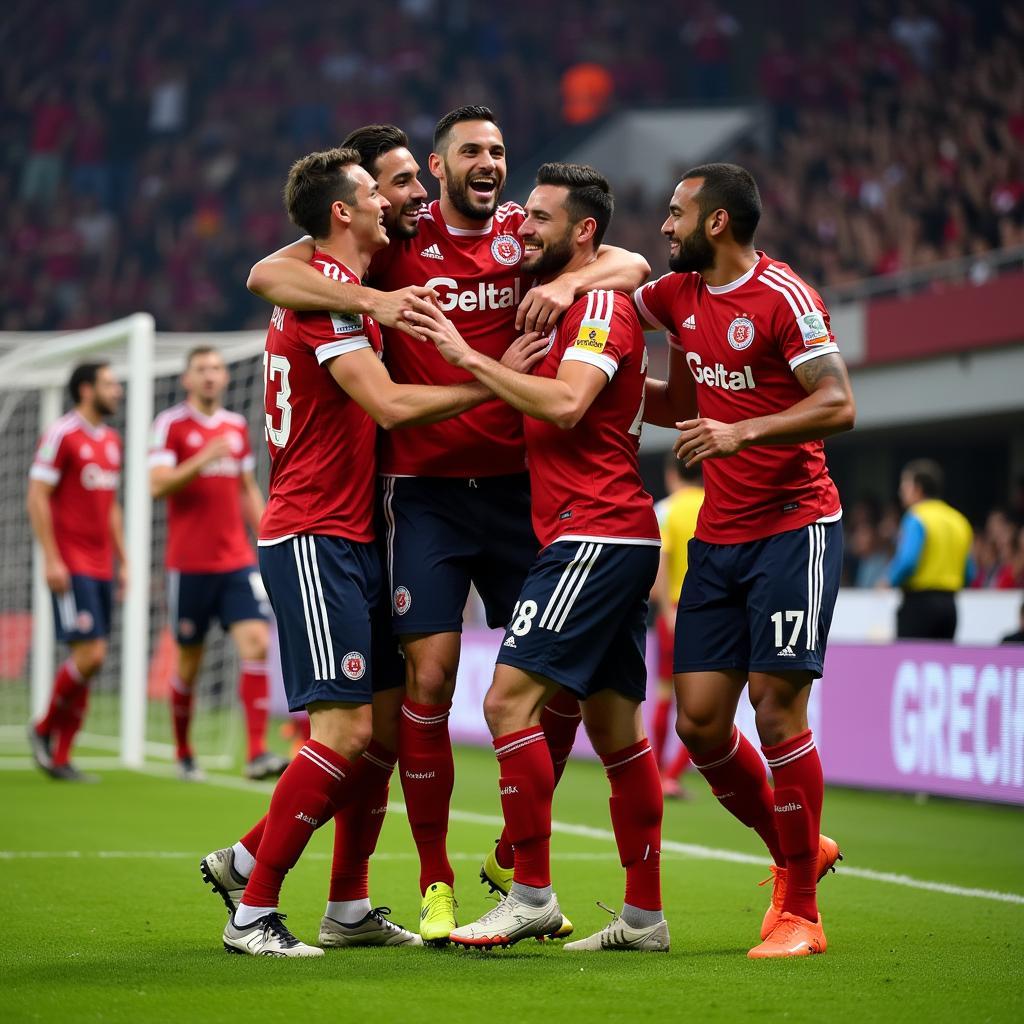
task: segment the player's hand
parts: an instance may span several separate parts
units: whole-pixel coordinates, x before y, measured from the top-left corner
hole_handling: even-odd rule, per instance
[[[535,332],[547,333],[552,330],[560,317],[572,304],[575,299],[574,287],[571,281],[563,277],[530,289],[518,307],[516,318],[516,329],[528,333]]]
[[[229,457],[232,453],[228,438],[224,435],[218,435],[205,445],[199,453],[200,458],[203,465],[208,465],[221,459]]]
[[[371,315],[382,325],[400,330],[419,340],[425,340],[423,335],[417,331],[408,318],[408,312],[427,313],[438,301],[437,293],[432,289],[421,286],[410,286],[390,292],[376,292]]]
[[[433,342],[444,359],[453,366],[462,366],[467,357],[474,351],[463,338],[454,325],[437,307],[431,305],[427,311],[415,311],[408,313],[407,317],[418,331],[428,340]]]
[[[676,427],[681,431],[673,447],[676,457],[688,467],[698,464],[706,459],[727,457],[735,454],[743,449],[743,439],[737,424],[729,424],[706,418],[699,418],[676,423]]]
[[[519,337],[510,345],[500,360],[501,364],[518,373],[529,373],[532,369],[544,356],[548,349],[548,336],[537,332],[530,332]]]
[[[45,567],[45,577],[48,588],[55,594],[64,594],[71,588],[71,580],[69,571],[65,563],[59,559],[47,561]]]

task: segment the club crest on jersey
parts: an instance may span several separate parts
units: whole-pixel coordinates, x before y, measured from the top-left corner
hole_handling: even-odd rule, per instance
[[[411,606],[411,595],[409,590],[405,586],[400,586],[394,590],[393,601],[394,611],[399,615],[405,615]]]
[[[229,447],[233,454],[240,454],[243,448],[243,441],[241,436],[237,431],[233,431],[228,434],[228,441]]]
[[[121,460],[120,451],[116,443],[112,441],[108,441],[105,446],[105,450],[107,458],[111,465],[115,466],[119,466]]]
[[[518,239],[511,235],[503,234],[495,237],[491,244],[491,253],[496,261],[506,266],[516,266],[521,261],[522,249]]]
[[[742,351],[750,347],[754,339],[755,331],[753,322],[748,317],[737,317],[732,322],[727,331],[727,340],[731,347],[738,351]]]
[[[201,434],[197,431],[193,430],[188,434],[186,441],[189,447],[197,448],[201,446],[203,439]]]
[[[366,664],[364,656],[360,652],[352,651],[345,655],[342,661],[342,670],[347,678],[354,681],[362,678],[366,670]]]

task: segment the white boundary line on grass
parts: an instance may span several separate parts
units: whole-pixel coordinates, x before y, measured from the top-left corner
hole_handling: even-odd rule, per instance
[[[1024,895],[924,880],[901,874],[875,871],[871,869],[843,866],[842,875],[924,891],[965,898],[978,899],[1024,906]],[[663,838],[661,851],[691,858],[765,867],[768,863],[765,858],[739,852],[680,842]],[[213,773],[208,775],[206,784],[239,791],[270,793],[274,789],[272,784],[251,781],[238,777]],[[614,832],[585,825],[552,821],[552,832],[614,843]],[[450,820],[500,829],[504,823],[501,817],[451,809]],[[71,859],[79,854],[75,851],[48,855],[42,851],[0,851],[0,860],[23,856],[66,856]],[[136,768],[137,773],[164,778],[173,777],[177,769],[173,765]],[[404,803],[391,800],[388,811],[405,814],[406,809]],[[111,858],[121,855],[122,851],[106,851]],[[564,859],[569,860],[573,855],[566,855]]]

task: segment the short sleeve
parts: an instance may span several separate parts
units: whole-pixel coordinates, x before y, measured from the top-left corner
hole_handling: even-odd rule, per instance
[[[254,472],[256,463],[254,454],[252,450],[248,429],[246,425],[241,425],[239,431],[242,441],[242,446],[239,460],[242,472],[246,473],[250,473]]]
[[[564,338],[565,348],[561,361],[581,361],[596,366],[612,379],[617,371],[624,352],[628,350],[628,343],[625,337],[628,328],[623,324],[626,299],[612,291],[597,290],[587,293],[584,314],[577,325],[575,317],[567,323]]]
[[[788,269],[770,264],[759,279],[778,294],[778,299],[774,320],[776,337],[781,353],[793,370],[805,362],[820,356],[840,351],[830,328],[830,317],[819,294]]]
[[[336,312],[314,312],[301,315],[300,320],[302,327],[300,334],[301,341],[310,348],[321,365],[333,358],[361,348],[371,348],[364,315]]]
[[[654,281],[644,284],[634,292],[633,300],[640,317],[653,327],[661,327],[668,331],[673,331],[673,319],[671,305],[671,298],[674,274],[666,274]]]
[[[178,464],[178,455],[173,442],[170,419],[165,415],[160,415],[154,422],[151,433],[148,463],[150,468],[162,466],[173,468]]]
[[[54,425],[41,439],[29,472],[29,478],[54,486],[59,483],[65,467],[67,456],[67,446],[63,443],[67,433]]]

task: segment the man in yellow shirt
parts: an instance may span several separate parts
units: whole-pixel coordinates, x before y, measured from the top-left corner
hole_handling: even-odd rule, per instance
[[[681,747],[670,764],[664,767],[663,761],[673,703],[673,649],[675,626],[675,612],[687,566],[687,546],[694,533],[698,513],[704,497],[700,467],[689,469],[670,451],[665,464],[665,483],[668,495],[654,506],[660,527],[662,546],[658,575],[652,593],[652,600],[657,612],[656,631],[658,654],[658,688],[651,733],[651,743],[657,762],[662,768],[663,792],[666,797],[679,798],[685,796],[678,780],[691,762],[686,747]]]
[[[970,581],[974,573],[971,551],[973,533],[970,523],[963,515],[940,498],[943,487],[943,473],[941,467],[931,460],[921,459],[910,462],[903,470],[899,490],[900,499],[906,510],[901,522],[896,552],[888,570],[889,584],[903,589],[903,600],[897,614],[897,638],[902,639],[953,639],[958,621],[954,595]]]

